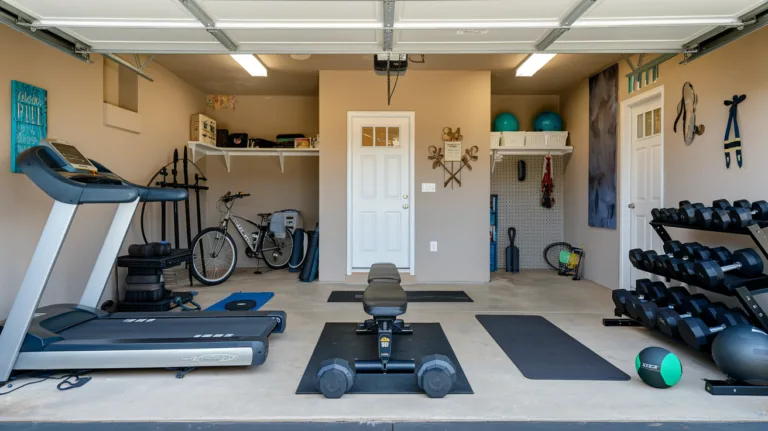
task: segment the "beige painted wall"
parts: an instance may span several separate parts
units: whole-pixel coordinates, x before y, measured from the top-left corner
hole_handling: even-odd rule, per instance
[[[0,97],[0,200],[0,237],[7,246],[0,248],[0,273],[4,275],[0,290],[0,317],[6,316],[26,269],[53,202],[23,175],[10,173],[10,80],[20,80],[48,90],[48,136],[70,141],[75,144],[88,156],[103,163],[125,178],[140,183],[146,182],[159,166],[170,160],[173,147],[182,147],[187,140],[190,116],[203,109],[205,96],[157,64],[152,64],[147,72],[155,78],[154,83],[139,79],[139,108],[143,121],[143,134],[137,134],[106,127],[102,124],[103,82],[103,58],[95,54],[91,66],[4,26],[0,26]],[[115,206],[106,205],[97,207],[82,207],[77,214],[43,299],[43,304],[77,301],[88,278],[114,212]],[[141,241],[137,215],[126,239],[127,244]],[[157,226],[149,226],[149,233],[159,235]],[[103,299],[111,297],[111,285]],[[149,224],[159,218],[151,217]]]
[[[415,273],[420,282],[486,282],[489,278],[488,208],[490,189],[489,132],[491,97],[489,72],[442,71],[411,71],[400,79],[390,107],[386,102],[386,79],[371,72],[345,71],[321,71],[320,76],[320,214],[321,224],[319,274],[321,281],[343,281],[346,273],[346,207],[347,111],[415,111],[415,117],[415,228]],[[465,145],[478,145],[481,157],[473,165],[473,171],[463,173],[463,187],[451,190],[438,184],[436,193],[420,193],[421,182],[442,183],[443,172],[432,169],[428,156],[428,146],[441,144],[442,127],[461,127]],[[429,241],[438,241],[438,252],[429,252]]]
[[[559,95],[493,95],[491,98],[491,121],[499,114],[503,112],[510,112],[516,116],[520,124],[520,131],[532,131],[535,117],[543,111],[547,110],[559,113],[560,105]]]
[[[318,220],[319,172],[319,157],[285,157],[285,172],[281,173],[278,157],[232,157],[231,172],[227,172],[223,160],[213,157],[207,162],[206,173],[211,188],[207,193],[208,225],[216,224],[220,215],[216,208],[218,198],[228,191],[249,193],[253,196],[237,202],[234,209],[238,214],[258,222],[256,214],[284,209],[296,209],[302,212],[305,228],[312,229]],[[228,129],[229,133],[248,133],[250,137],[256,137],[272,140],[280,133],[301,133],[309,137],[315,137],[319,130],[318,98],[298,96],[237,96],[236,110],[206,108],[206,115],[216,120],[218,129]],[[238,266],[255,266],[256,262],[247,258],[244,252],[245,246],[238,238]]]
[[[764,29],[684,66],[679,64],[680,57],[661,64],[659,82],[629,95],[624,76],[630,71],[625,63],[620,63],[619,99],[622,101],[663,84],[665,92],[664,113],[664,207],[676,206],[679,200],[685,199],[710,205],[714,199],[726,198],[732,201],[741,198],[752,200],[768,199],[763,183],[765,179],[764,161],[768,159],[768,147],[763,142],[768,130],[765,114],[768,110],[768,58],[755,54],[755,47],[768,46],[768,30]],[[584,81],[561,98],[561,106],[575,152],[566,166],[566,181],[570,187],[566,195],[566,213],[565,236],[567,241],[585,244],[588,255],[586,262],[586,277],[611,288],[627,286],[618,286],[619,261],[626,256],[619,256],[619,231],[587,227],[588,123],[588,82]],[[697,123],[706,125],[706,134],[697,137],[691,147],[684,144],[680,133],[674,134],[673,126],[682,85],[689,80],[698,94]],[[730,170],[724,167],[723,140],[728,111],[722,102],[736,94],[747,94],[747,99],[739,108],[739,119],[745,166],[740,170],[733,163]],[[679,240],[695,240],[711,246],[722,245],[735,248],[754,245],[747,237],[671,229],[669,234]]]

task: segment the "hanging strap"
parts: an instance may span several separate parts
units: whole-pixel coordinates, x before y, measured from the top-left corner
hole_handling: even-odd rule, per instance
[[[726,165],[726,168],[730,168],[731,158],[730,150],[735,150],[736,160],[740,169],[742,166],[742,154],[740,134],[737,119],[738,105],[746,99],[746,95],[734,95],[732,99],[724,101],[724,105],[729,107],[729,115],[724,138],[724,149]],[[733,127],[734,133],[733,139],[730,139],[731,126]]]

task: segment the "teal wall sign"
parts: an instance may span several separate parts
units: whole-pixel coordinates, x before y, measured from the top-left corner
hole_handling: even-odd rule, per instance
[[[16,162],[18,154],[31,147],[37,145],[43,139],[47,137],[47,90],[17,81],[11,81],[11,125],[10,160],[11,172],[18,173]]]

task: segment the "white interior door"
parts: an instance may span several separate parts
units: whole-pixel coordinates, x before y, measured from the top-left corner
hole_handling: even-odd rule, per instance
[[[411,186],[410,151],[411,121],[409,116],[351,116],[351,123],[351,231],[351,270],[367,269],[376,262],[389,262],[404,270],[410,267],[411,230],[410,225]]]
[[[631,177],[630,206],[631,221],[630,225],[631,233],[630,248],[639,248],[645,250],[655,249],[659,252],[662,248],[662,242],[649,224],[651,220],[651,209],[660,208],[662,203],[663,173],[662,98],[658,97],[631,108],[632,127],[631,150]],[[636,279],[649,277],[648,273],[636,269],[630,265],[630,283],[634,288]],[[628,257],[623,260],[628,263]]]

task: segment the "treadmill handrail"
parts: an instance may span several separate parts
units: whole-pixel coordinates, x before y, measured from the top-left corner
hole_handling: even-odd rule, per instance
[[[148,187],[132,183],[118,176],[124,183],[136,188],[139,192],[139,198],[141,202],[153,202],[176,201],[182,201],[188,198],[188,192],[186,189],[176,188]],[[101,172],[108,173],[117,176],[117,174],[115,174],[103,165],[96,161],[89,159],[92,164]]]
[[[109,184],[87,183],[78,182],[66,177],[51,166],[55,161],[51,155],[51,150],[43,146],[35,146],[24,151],[17,157],[17,164],[23,173],[51,198],[57,201],[73,205],[100,203],[125,203],[135,201],[139,196],[139,190],[134,186],[127,184]]]

